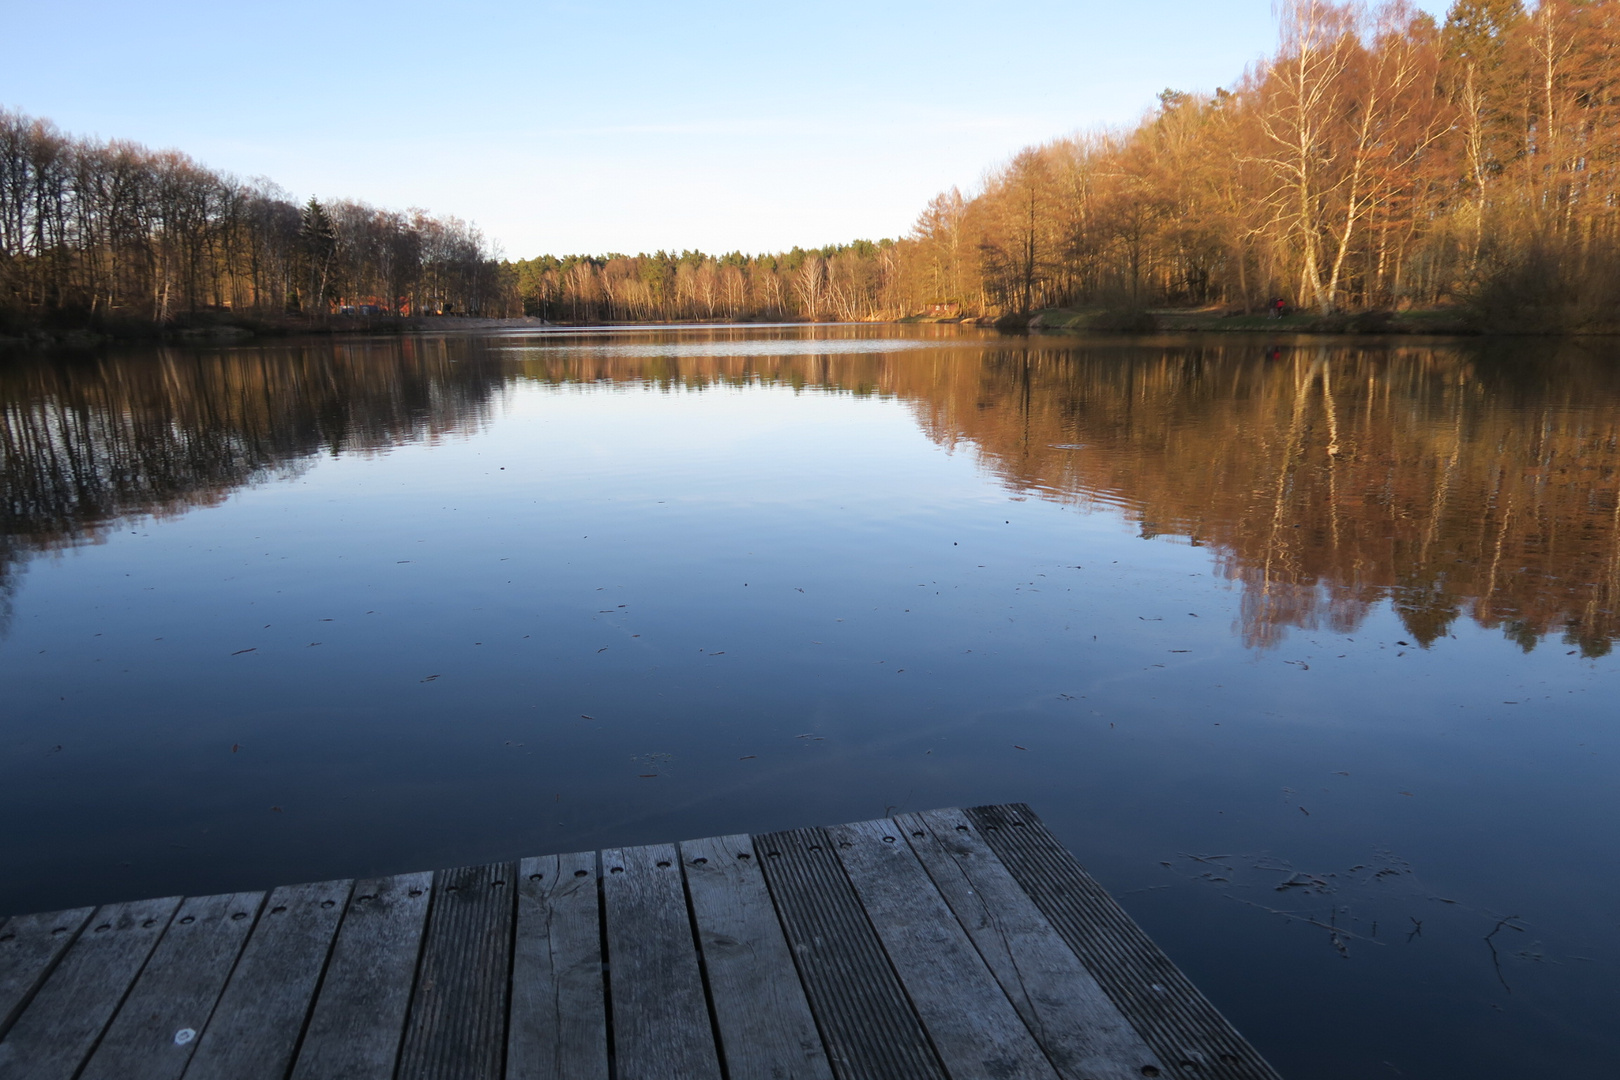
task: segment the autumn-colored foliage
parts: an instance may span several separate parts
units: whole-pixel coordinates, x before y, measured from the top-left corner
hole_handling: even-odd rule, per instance
[[[1070,136],[1017,152],[969,196],[953,189],[930,200],[907,237],[767,255],[680,253],[580,255],[496,262],[466,224],[345,203],[295,205],[273,188],[216,175],[180,154],[65,137],[45,122],[0,112],[0,311],[122,313],[161,320],[201,308],[526,313],[557,321],[794,319],[856,321],[917,315],[999,317],[1052,308],[1096,308],[1128,330],[1149,307],[1191,306],[1242,315],[1276,305],[1328,315],[1446,306],[1469,310],[1479,327],[1500,330],[1615,330],[1620,320],[1620,0],[1456,0],[1442,25],[1403,0],[1283,0],[1276,48],[1227,87],[1209,93],[1169,90],[1135,127]]]
[[[939,298],[992,314],[1080,304],[1216,304],[1254,312],[1274,298],[1317,312],[1471,303],[1499,329],[1613,325],[1620,287],[1620,4],[1612,0],[1545,0],[1528,12],[1515,0],[1456,0],[1443,26],[1400,0],[1373,7],[1322,0],[1289,0],[1279,8],[1281,38],[1273,55],[1212,95],[1165,91],[1156,109],[1132,130],[1059,140],[1018,153],[972,200],[949,193],[928,207],[905,250],[918,286],[912,305]]]
[[[1212,94],[1165,90],[1156,107],[1134,128],[1067,137],[1017,152],[971,198],[952,188],[929,202],[909,235],[898,242],[765,257],[684,255],[535,260],[518,264],[523,301],[535,314],[610,319],[784,317],[855,319],[925,314],[1000,316],[1053,307],[1097,307],[1123,314],[1163,305],[1206,306],[1257,314],[1273,302],[1324,314],[1452,305],[1471,308],[1485,329],[1611,329],[1620,318],[1620,0],[1545,0],[1527,12],[1517,0],[1457,0],[1443,25],[1401,0],[1370,6],[1326,0],[1287,0],[1279,9],[1279,41],[1271,56]]]

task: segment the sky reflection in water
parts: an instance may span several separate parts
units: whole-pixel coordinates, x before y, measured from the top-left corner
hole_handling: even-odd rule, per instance
[[[1122,342],[1009,338],[953,328],[777,328],[354,341],[14,362],[0,371],[5,420],[0,811],[5,817],[0,912],[452,865],[530,854],[869,818],[900,809],[1028,800],[1184,968],[1288,1076],[1499,1076],[1613,1060],[1617,945],[1612,639],[1620,634],[1620,377],[1611,357],[1560,345],[1505,352],[1410,342]]]

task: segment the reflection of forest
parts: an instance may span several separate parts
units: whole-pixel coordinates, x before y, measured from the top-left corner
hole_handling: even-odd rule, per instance
[[[1589,655],[1607,652],[1620,627],[1620,370],[1571,346],[1513,346],[1513,356],[1426,345],[1374,346],[1313,345],[1275,350],[1243,345],[1149,347],[1137,344],[1046,347],[1036,338],[1028,348],[957,348],[902,351],[885,355],[626,359],[610,351],[529,362],[530,375],[549,380],[632,379],[670,386],[753,380],[896,396],[911,403],[926,431],[939,442],[972,444],[988,469],[1014,488],[1065,502],[1110,504],[1138,524],[1144,537],[1172,534],[1212,548],[1226,575],[1242,583],[1243,632],[1249,645],[1273,645],[1288,626],[1353,631],[1377,602],[1388,598],[1415,642],[1438,639],[1462,613],[1528,647],[1554,631]]]
[[[210,351],[165,350],[100,360],[12,361],[0,366],[0,486],[0,618],[4,617],[17,565],[32,554],[97,539],[108,528],[134,515],[166,516],[217,503],[241,486],[296,472],[313,453],[375,450],[473,425],[481,419],[500,374],[477,360],[469,342],[406,338],[368,342]]]
[[[176,513],[217,502],[239,486],[294,471],[312,454],[375,450],[481,423],[492,395],[514,376],[549,383],[632,382],[666,388],[758,383],[892,396],[908,402],[936,441],[973,447],[986,467],[1014,489],[1065,502],[1110,505],[1138,524],[1143,536],[1177,536],[1211,548],[1225,573],[1242,584],[1244,634],[1250,645],[1274,644],[1288,626],[1352,631],[1378,601],[1389,599],[1415,641],[1434,641],[1463,613],[1529,647],[1554,632],[1589,654],[1605,653],[1620,631],[1620,371],[1565,344],[1507,358],[1453,347],[1312,345],[1269,351],[1248,345],[992,345],[968,339],[883,353],[856,351],[868,328],[812,344],[795,329],[761,341],[760,331],[614,334],[495,354],[487,341],[415,339],[157,354],[94,362],[15,364],[0,370],[4,498],[0,528],[0,598],[12,565],[32,552],[84,541],[129,515]]]

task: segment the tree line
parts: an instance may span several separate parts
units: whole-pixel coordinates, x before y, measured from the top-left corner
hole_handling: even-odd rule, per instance
[[[930,202],[905,248],[914,306],[928,301],[991,314],[1102,302],[1118,306],[1218,304],[1253,312],[1275,299],[1320,312],[1469,303],[1500,321],[1570,326],[1609,319],[1620,296],[1620,1],[1542,0],[1530,11],[1518,0],[1456,0],[1442,25],[1402,0],[1373,5],[1327,0],[1287,0],[1280,7],[1280,39],[1274,54],[1252,66],[1235,87],[1204,94],[1165,91],[1153,113],[1130,130],[1061,139],[1017,153],[972,199],[951,190]]]
[[[458,218],[384,210],[353,200],[296,202],[268,180],[245,181],[205,167],[177,150],[155,151],[128,141],[79,138],[64,134],[48,121],[0,108],[0,318],[133,319],[163,322],[209,310],[316,319],[342,312],[405,314],[505,312],[505,272],[479,231]]]
[[[894,240],[857,242],[762,255],[731,254],[716,256],[694,251],[534,258],[511,264],[520,304],[527,314],[558,321],[626,321],[788,319],[853,322],[887,318],[904,311],[899,249]]]
[[[1543,0],[1530,10],[1518,0],[1457,0],[1442,24],[1400,0],[1370,6],[1351,0],[1284,0],[1277,47],[1231,87],[1204,94],[1167,90],[1140,124],[1025,148],[989,174],[977,194],[947,190],[928,203],[908,236],[896,241],[763,256],[660,255],[546,258],[517,263],[520,300],[528,312],[572,320],[775,317],[869,320],[923,314],[999,317],[1055,307],[1219,306],[1233,312],[1259,312],[1274,302],[1322,313],[1470,304],[1488,323],[1530,329],[1614,323],[1620,289],[1620,0]]]
[[[1443,23],[1399,0],[1282,0],[1277,47],[1231,86],[1207,94],[1167,90],[1138,125],[1029,146],[989,173],[978,192],[938,194],[905,237],[759,255],[656,252],[496,260],[480,234],[462,221],[341,201],[297,205],[271,183],[219,175],[177,152],[66,137],[47,122],[0,111],[0,310],[121,314],[163,321],[193,311],[524,314],[566,322],[771,319],[862,321],[917,315],[995,317],[1090,306],[1130,313],[1168,304],[1255,313],[1275,303],[1325,313],[1471,305],[1485,325],[1537,330],[1615,325],[1620,289],[1620,0],[1456,0]]]

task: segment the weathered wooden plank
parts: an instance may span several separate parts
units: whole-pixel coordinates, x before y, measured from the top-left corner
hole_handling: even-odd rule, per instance
[[[353,883],[345,880],[280,887],[267,900],[185,1072],[185,1080],[281,1080],[285,1077],[308,1015]]]
[[[720,1042],[728,1080],[832,1080],[831,1070],[750,838],[740,835],[683,842],[678,846]]]
[[[949,1073],[954,1077],[985,1076],[1008,1080],[1056,1080],[1056,1073],[954,916],[892,821],[883,820],[831,827],[828,831],[859,898]]]
[[[79,1080],[179,1080],[195,1050],[197,1033],[205,1028],[257,916],[265,895],[260,892],[185,899],[79,1076]]]
[[[11,917],[0,928],[0,1038],[4,1037],[34,994],[49,975],[94,912],[94,908],[86,907],[67,911]]]
[[[432,874],[419,873],[362,881],[356,884],[342,923],[292,1073],[293,1080],[391,1080],[398,1059],[430,898]]]
[[[68,1080],[77,1072],[138,975],[181,902],[180,896],[104,906],[98,909],[0,1044],[0,1076],[8,1080]]]
[[[1171,1075],[1195,1075],[1223,1080],[1279,1080],[1278,1075],[1054,837],[1025,804],[976,807],[965,813],[1019,884],[1161,1060],[1171,1064]]]
[[[1164,1067],[997,858],[961,810],[944,810],[896,816],[895,822],[1003,990],[1060,1075],[1070,1080],[1136,1080]]]
[[[508,1041],[507,1080],[607,1080],[609,1074],[597,862],[595,851],[527,859],[520,863]]]
[[[254,897],[161,900],[0,921],[0,1077],[10,1080],[236,1080],[461,1080],[600,1080],[665,1078],[916,1080],[971,1077],[1119,1080],[1153,1074],[1272,1080],[1277,1076],[1021,804],[904,816],[900,821],[688,842],[681,846],[609,851],[603,879],[593,852],[455,872],[362,882],[289,887],[274,893],[255,924],[250,910],[212,910]],[[202,1033],[193,1043],[173,1037],[188,1028]]]
[[[754,836],[754,848],[759,860],[836,1077],[840,1080],[945,1080],[946,1075],[856,895],[824,829],[811,828]]]
[[[616,1074],[621,1080],[717,1080],[721,1075],[702,981],[696,957],[677,853],[672,844],[603,851],[602,861],[612,1029]]]
[[[500,1080],[503,1071],[517,867],[513,862],[438,871],[434,876],[434,895],[398,1071],[397,1080]]]

